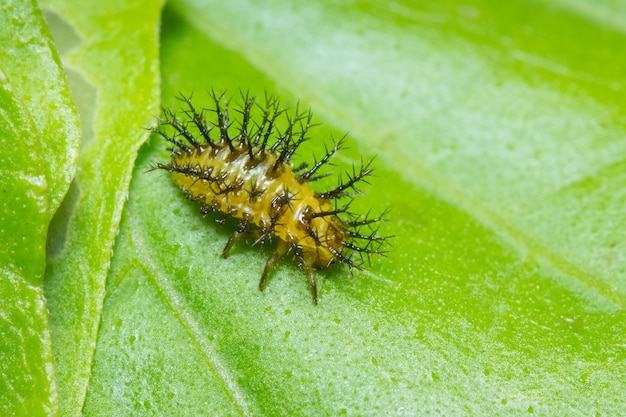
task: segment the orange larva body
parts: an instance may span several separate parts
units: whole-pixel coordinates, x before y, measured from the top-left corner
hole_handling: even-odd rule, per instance
[[[346,236],[346,227],[336,215],[312,217],[314,213],[331,212],[333,208],[330,199],[319,197],[309,184],[298,179],[289,163],[277,163],[276,155],[267,151],[252,150],[255,157],[251,160],[245,143],[235,143],[232,151],[226,143],[216,143],[217,147],[212,149],[193,149],[173,156],[173,162],[179,166],[197,166],[209,172],[211,177],[220,178],[219,182],[206,179],[200,179],[177,172],[172,173],[173,180],[188,194],[195,197],[194,199],[232,217],[252,223],[262,230],[273,229],[273,235],[289,246],[298,246],[303,251],[303,259],[313,263],[320,268],[329,267],[343,248],[343,242]],[[313,236],[317,237],[323,244],[318,243]],[[225,193],[225,189],[233,190]]]
[[[289,252],[294,252],[300,266],[304,268],[314,303],[318,301],[315,268],[325,268],[337,263],[356,268],[371,254],[378,254],[386,238],[376,236],[377,230],[371,227],[382,218],[369,218],[355,215],[347,211],[349,203],[341,205],[337,201],[349,196],[347,189],[357,194],[356,184],[372,173],[367,164],[347,175],[349,179],[330,191],[317,192],[309,184],[324,175],[316,174],[341,147],[341,141],[335,143],[326,155],[305,171],[307,163],[294,168],[291,158],[301,143],[309,139],[306,135],[311,121],[311,113],[300,113],[290,116],[280,109],[278,99],[267,98],[260,117],[254,119],[255,99],[245,95],[243,106],[238,112],[243,117],[235,130],[229,118],[228,107],[221,108],[222,97],[211,94],[216,108],[209,110],[216,115],[216,120],[210,123],[204,118],[206,110],[196,111],[189,98],[182,98],[189,108],[182,111],[182,118],[166,109],[158,127],[152,130],[173,144],[169,163],[156,163],[152,169],[164,169],[170,173],[187,198],[201,204],[202,213],[214,211],[239,220],[236,232],[230,238],[221,255],[227,257],[234,243],[243,239],[252,239],[264,245],[275,239],[279,240],[276,249],[268,259],[259,284],[260,290],[265,287],[269,273],[280,259]],[[362,233],[361,228],[369,228],[368,233]],[[360,263],[352,258],[356,253]]]

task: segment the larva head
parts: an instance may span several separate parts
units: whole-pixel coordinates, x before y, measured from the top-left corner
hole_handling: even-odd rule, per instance
[[[345,224],[335,215],[329,200],[318,197],[308,186],[300,189],[299,193],[293,197],[292,203],[284,203],[280,216],[273,229],[273,233],[285,242],[289,242],[302,253],[303,258],[307,264],[323,268],[333,265],[344,247],[343,243],[346,237],[347,229]]]
[[[338,256],[344,248],[343,244],[346,238],[346,227],[337,216],[331,215],[314,219],[315,230],[321,233],[317,236],[317,240],[315,263],[316,267],[325,268],[331,266],[338,260]]]
[[[329,267],[337,261],[337,257],[343,250],[343,243],[346,239],[346,227],[337,216],[331,216],[320,219],[320,220],[324,221],[324,227],[326,232],[322,241],[322,245],[317,248],[317,256],[315,260],[315,265],[321,268]]]

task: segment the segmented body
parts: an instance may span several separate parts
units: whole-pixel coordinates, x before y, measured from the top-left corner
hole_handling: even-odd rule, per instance
[[[276,164],[276,156],[270,152],[253,149],[254,158],[251,159],[245,143],[235,143],[232,150],[225,144],[219,144],[213,150],[195,149],[175,154],[172,159],[172,164],[179,167],[187,167],[188,173],[174,172],[172,176],[174,180],[192,200],[205,204],[215,210],[255,225],[262,231],[272,230],[272,234],[284,242],[295,245],[301,249],[305,258],[314,260],[316,267],[328,267],[343,250],[342,242],[346,239],[346,226],[336,215],[314,216],[332,211],[333,207],[329,199],[319,197],[307,182],[300,181],[288,163]]]
[[[376,231],[370,227],[381,218],[360,218],[347,211],[347,205],[339,207],[336,201],[348,195],[347,190],[358,191],[354,185],[370,174],[369,164],[362,166],[358,172],[354,169],[348,180],[332,190],[320,193],[313,190],[309,183],[320,177],[315,174],[341,148],[341,141],[336,143],[327,154],[304,173],[305,164],[295,169],[290,160],[299,145],[305,140],[311,119],[310,112],[287,117],[280,132],[277,126],[284,111],[280,109],[276,99],[269,97],[260,117],[255,119],[252,111],[255,99],[243,95],[242,119],[235,132],[229,120],[228,107],[221,107],[222,96],[212,95],[215,105],[216,122],[207,122],[203,111],[197,112],[189,98],[183,98],[189,109],[182,111],[183,119],[167,109],[159,126],[154,130],[174,145],[169,163],[157,163],[153,168],[167,170],[188,199],[201,203],[203,213],[216,211],[239,220],[237,231],[232,235],[222,253],[225,258],[235,242],[242,239],[253,239],[264,244],[277,237],[278,246],[268,260],[259,285],[263,289],[270,271],[287,252],[294,251],[300,265],[305,269],[314,302],[317,303],[317,287],[314,267],[325,268],[339,262],[357,268],[361,265],[353,260],[352,254],[359,253],[361,259],[374,253],[382,253],[379,249],[385,238],[376,236]],[[362,234],[358,229],[369,226],[370,233]],[[359,246],[358,241],[367,243]]]

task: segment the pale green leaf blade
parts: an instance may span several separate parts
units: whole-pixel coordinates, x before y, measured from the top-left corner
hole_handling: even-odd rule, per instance
[[[0,191],[2,195],[0,207],[0,297],[2,304],[0,316],[0,411],[5,415],[25,415],[43,416],[55,413],[58,408],[53,368],[53,361],[47,310],[43,294],[42,281],[45,264],[45,233],[49,219],[48,210],[47,182],[38,135],[26,107],[4,74],[0,70],[0,146],[5,150],[0,157]]]
[[[137,150],[147,137],[146,130],[158,108],[159,77],[158,72],[158,32],[161,2],[143,1],[107,1],[83,3],[70,1],[42,1],[60,46],[64,51],[63,60],[73,87],[73,92],[83,123],[83,137],[78,172],[69,194],[52,227],[48,268],[46,272],[45,293],[48,298],[62,413],[66,415],[79,415],[83,406],[101,314],[105,279],[109,267],[113,242],[118,231],[120,217],[128,192],[128,185]]]
[[[65,194],[74,173],[79,136],[78,120],[60,64],[40,11],[29,1],[7,1],[0,8],[0,276],[0,414],[15,416],[49,416],[58,414],[58,403],[48,313],[43,291],[43,279],[45,264],[46,236],[49,222]]]
[[[49,207],[50,215],[54,214],[66,193],[75,172],[80,134],[77,116],[56,51],[41,14],[30,1],[16,1],[12,0],[4,3],[1,10],[3,19],[0,31],[0,66],[17,90],[22,94],[24,103],[28,108],[35,126],[40,135],[41,149],[46,156],[44,165],[50,202]]]

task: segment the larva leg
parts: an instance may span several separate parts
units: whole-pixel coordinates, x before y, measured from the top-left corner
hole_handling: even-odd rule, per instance
[[[242,240],[256,240],[259,236],[259,230],[251,230],[249,231],[240,231],[236,232],[232,235],[230,237],[226,245],[223,250],[222,255],[223,258],[227,258],[231,249],[236,242]]]
[[[307,278],[309,284],[312,297],[314,304],[318,304],[317,288],[316,279],[316,272],[313,266],[314,260],[312,256],[310,260],[305,259],[303,264]]]
[[[291,245],[279,239],[279,241],[276,251],[269,257],[263,272],[261,279],[259,283],[259,288],[261,291],[265,288],[267,284],[267,280],[269,273],[285,254],[290,251]]]

